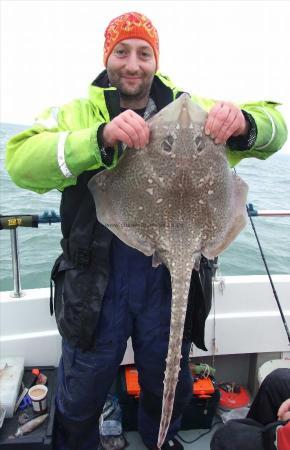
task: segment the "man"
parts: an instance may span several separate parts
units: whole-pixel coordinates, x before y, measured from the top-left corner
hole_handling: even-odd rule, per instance
[[[131,335],[142,392],[139,407],[139,430],[146,447],[154,450],[157,441],[162,398],[164,369],[168,343],[171,295],[170,276],[164,265],[152,269],[152,259],[125,245],[96,220],[95,207],[87,186],[89,179],[98,171],[115,167],[122,152],[122,143],[137,150],[146,145],[151,137],[146,120],[183,93],[168,78],[157,71],[159,62],[159,44],[157,32],[149,19],[140,13],[125,13],[112,20],[105,31],[104,64],[106,68],[90,86],[89,99],[74,101],[60,108],[52,108],[44,112],[31,129],[13,138],[7,148],[7,168],[13,180],[20,186],[41,193],[56,188],[62,191],[61,212],[63,238],[61,242],[63,254],[56,262],[52,276],[55,282],[54,303],[58,327],[63,339],[63,351],[60,363],[56,404],[59,424],[62,430],[63,444],[58,439],[57,448],[85,450],[96,449],[98,440],[96,423],[125,351],[127,339]],[[286,126],[274,103],[262,102],[244,105],[243,110],[228,102],[216,102],[193,95],[192,99],[209,112],[205,130],[218,144],[227,142],[229,163],[233,166],[244,157],[256,157],[264,159],[282,147],[286,137]],[[203,258],[199,275],[193,270],[182,352],[181,368],[171,425],[163,449],[183,448],[174,438],[179,428],[182,411],[191,397],[192,387],[187,362],[191,341],[204,350],[204,323],[210,309],[211,295],[211,264]]]
[[[246,419],[240,420],[231,420],[217,430],[212,439],[211,444],[211,450],[242,450],[246,449],[251,450],[290,450],[290,369],[284,368],[274,370],[268,375],[263,382],[252,404]]]

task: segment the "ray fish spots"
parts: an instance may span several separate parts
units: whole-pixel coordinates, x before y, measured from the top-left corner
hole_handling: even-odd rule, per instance
[[[198,270],[201,254],[210,259],[220,254],[233,240],[246,224],[246,206],[247,185],[230,170],[226,157],[226,148],[222,145],[215,145],[212,139],[203,133],[207,113],[197,105],[193,103],[188,95],[183,94],[148,121],[150,128],[150,141],[146,148],[138,150],[127,148],[115,169],[97,174],[88,183],[94,198],[98,219],[128,245],[137,249],[147,255],[153,255],[152,262],[154,266],[164,263],[170,271],[172,284],[172,302],[169,343],[165,369],[163,399],[158,442],[159,449],[165,440],[172,414],[173,404],[180,366],[182,340],[192,268]],[[133,157],[138,151],[138,158]]]

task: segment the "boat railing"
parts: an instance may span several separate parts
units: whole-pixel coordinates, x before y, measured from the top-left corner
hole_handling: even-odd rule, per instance
[[[14,298],[20,298],[23,294],[21,290],[21,282],[20,267],[19,260],[20,262],[19,252],[18,235],[17,231],[18,227],[22,227],[37,228],[39,224],[49,224],[56,223],[60,222],[60,216],[53,210],[49,212],[45,211],[42,215],[23,215],[19,214],[13,215],[0,215],[0,230],[10,230],[11,256],[12,266],[13,282],[14,290],[10,295]]]
[[[20,298],[23,294],[21,290],[21,283],[19,248],[17,231],[18,227],[24,227],[37,228],[39,224],[51,224],[60,222],[60,216],[53,210],[49,212],[45,211],[42,215],[23,215],[19,214],[11,215],[0,215],[0,230],[10,230],[12,268],[14,291],[9,295],[14,298]],[[249,217],[277,217],[290,216],[290,210],[258,210],[254,208],[253,204],[250,203],[247,207],[247,212]]]

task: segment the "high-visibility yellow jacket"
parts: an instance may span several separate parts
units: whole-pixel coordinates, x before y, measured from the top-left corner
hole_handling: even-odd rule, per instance
[[[43,193],[55,188],[62,190],[68,186],[76,184],[78,176],[84,171],[97,169],[103,166],[111,170],[117,163],[117,148],[112,163],[109,168],[103,163],[97,137],[97,131],[101,124],[109,122],[111,118],[107,103],[107,94],[111,91],[116,91],[115,87],[100,87],[96,85],[90,85],[88,98],[75,100],[59,108],[53,107],[46,110],[40,115],[33,126],[13,137],[7,144],[6,167],[13,181],[20,187]],[[277,103],[264,101],[238,105],[253,117],[257,127],[257,136],[256,141],[250,150],[242,151],[228,149],[228,159],[231,166],[235,165],[244,157],[255,157],[264,160],[282,147],[287,137],[287,129],[280,112],[276,109]],[[154,80],[170,93],[173,101],[180,91],[167,76],[157,73]],[[191,99],[208,112],[214,104],[215,100],[202,98],[193,94]]]

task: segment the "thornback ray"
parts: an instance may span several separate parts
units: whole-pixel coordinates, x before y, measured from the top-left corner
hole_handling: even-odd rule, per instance
[[[158,441],[157,445],[160,449],[166,437],[172,414],[175,393],[180,367],[182,341],[192,269],[199,270],[199,261],[202,254],[211,258],[219,255],[232,241],[246,224],[247,217],[246,208],[247,184],[231,171],[227,159],[225,145],[215,145],[213,140],[204,134],[204,125],[208,114],[201,108],[192,102],[188,94],[182,94],[178,99],[168,105],[148,121],[150,128],[150,142],[145,148],[136,150],[127,147],[114,170],[103,171],[91,178],[89,188],[94,198],[98,220],[128,245],[148,255],[153,255],[152,262],[154,266],[164,263],[170,271],[172,284],[172,293],[170,333],[164,381],[164,389]]]

